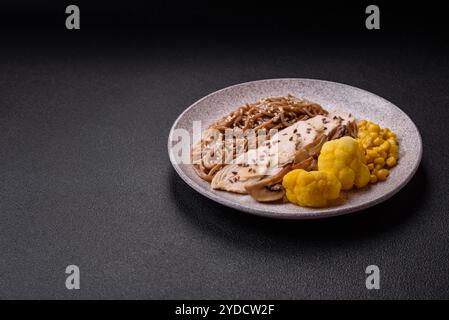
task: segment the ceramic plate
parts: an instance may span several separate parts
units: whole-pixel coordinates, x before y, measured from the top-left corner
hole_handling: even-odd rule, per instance
[[[213,200],[226,206],[257,215],[286,219],[313,219],[340,215],[364,209],[384,201],[392,196],[408,183],[416,171],[420,162],[422,154],[422,142],[418,129],[409,117],[395,105],[384,99],[367,91],[343,84],[320,80],[304,79],[270,79],[239,84],[214,92],[196,102],[185,110],[178,118],[171,129],[168,146],[170,159],[174,168],[181,178],[196,191]],[[220,191],[212,190],[209,184],[198,176],[190,164],[177,164],[172,146],[176,144],[172,140],[174,130],[181,128],[192,134],[193,128],[193,121],[201,121],[204,126],[236,109],[238,106],[270,96],[282,96],[290,93],[299,98],[304,98],[320,104],[329,111],[336,110],[345,111],[352,114],[358,119],[367,119],[378,123],[383,127],[388,127],[397,133],[400,148],[398,165],[392,169],[387,181],[378,183],[359,190],[352,190],[348,192],[347,199],[340,206],[316,209],[301,207],[289,203],[279,204],[259,203],[247,195],[241,195]]]

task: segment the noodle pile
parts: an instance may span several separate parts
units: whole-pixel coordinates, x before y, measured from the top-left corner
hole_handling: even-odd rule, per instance
[[[317,115],[326,115],[329,113],[319,105],[304,99],[299,99],[289,94],[283,97],[268,97],[253,103],[243,105],[223,118],[219,119],[210,125],[206,131],[203,138],[192,150],[192,158],[198,159],[193,161],[195,169],[201,178],[210,182],[214,176],[225,164],[224,153],[216,149],[223,147],[224,143],[217,143],[214,137],[217,132],[222,134],[220,139],[224,139],[225,131],[231,129],[238,129],[243,131],[250,130],[254,130],[256,134],[261,130],[281,130],[301,120],[306,120]],[[244,143],[244,152],[248,151],[249,146],[246,140]],[[236,146],[236,142],[234,142],[233,159],[237,153]]]

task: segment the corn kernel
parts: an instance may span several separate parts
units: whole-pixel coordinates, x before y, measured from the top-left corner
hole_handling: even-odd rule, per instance
[[[374,184],[375,183],[376,183],[378,179],[376,175],[372,174],[370,176],[370,182]]]
[[[362,140],[363,141],[362,144],[363,148],[367,149],[372,146],[373,141],[371,137],[367,137]]]
[[[358,137],[362,139],[366,137],[367,137],[368,134],[367,131],[361,130],[358,135]],[[363,128],[359,128],[359,130],[361,129]]]
[[[383,167],[385,165],[385,161],[384,158],[380,157],[379,157],[375,159],[374,158],[374,163],[377,165],[381,165]]]
[[[376,146],[373,146],[372,149],[373,150],[378,153],[381,151],[380,147]]]
[[[373,159],[378,158],[376,157],[380,157],[379,156],[378,152],[372,149],[368,149],[366,152],[367,156]]]
[[[397,155],[398,151],[398,146],[396,144],[392,144],[390,147],[389,153],[392,155]]]
[[[382,150],[388,152],[390,148],[390,143],[388,141],[384,141],[380,147]]]
[[[367,122],[366,120],[362,120],[358,122],[358,126],[361,127],[359,126],[364,126],[368,123]]]
[[[395,157],[390,156],[386,161],[386,164],[389,166],[387,167],[392,167],[396,165],[397,161]]]
[[[374,142],[373,140],[374,145],[379,146],[383,144],[384,142],[384,140],[382,138],[378,137],[376,138],[375,138]]]
[[[388,136],[389,138],[393,138],[396,139],[397,137],[396,133],[392,132],[389,132]]]
[[[369,132],[369,135],[374,141],[377,137],[378,139],[378,133],[376,132]]]
[[[371,171],[374,170],[374,164],[372,163],[370,163],[367,165],[369,170]]]
[[[378,125],[374,123],[370,123],[368,127],[368,130],[371,132],[379,132],[380,130],[380,129],[379,125]]]
[[[376,175],[379,180],[382,181],[386,180],[389,174],[389,170],[387,169],[380,169],[381,170],[377,171],[377,174]]]
[[[396,144],[397,144],[397,140],[394,138],[389,137],[386,139],[391,145]]]

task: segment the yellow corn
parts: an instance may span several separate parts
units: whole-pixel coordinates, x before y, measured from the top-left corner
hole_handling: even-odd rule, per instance
[[[379,166],[383,167],[385,163],[385,159],[381,157],[377,157],[379,158],[374,159],[374,163],[377,165],[381,165]]]
[[[372,141],[373,141],[371,137],[367,137],[363,140],[362,145],[362,147],[366,149],[370,148],[372,145]]]
[[[380,130],[380,129],[379,125],[374,123],[370,123],[368,126],[368,131],[373,132],[379,132]]]
[[[359,127],[360,133],[358,136],[361,140],[362,139],[366,137],[367,137],[368,134],[367,131],[363,130],[360,129],[363,129],[363,127]]]
[[[374,141],[377,137],[378,139],[378,133],[373,131],[371,131],[370,130],[369,135],[373,140]]]
[[[386,161],[386,163],[388,167],[392,167],[396,165],[397,161],[395,157],[390,156]]]
[[[382,181],[386,180],[389,174],[389,170],[387,169],[382,169],[378,170],[376,175],[378,179],[378,180]]]
[[[376,138],[375,138],[374,142],[373,140],[374,145],[379,146],[383,144],[384,142],[384,140],[382,138],[378,137]]]
[[[378,156],[379,158],[379,155],[377,151],[370,149],[372,150],[367,150],[366,153],[367,156],[373,159],[377,158]]]
[[[390,143],[388,141],[384,141],[380,146],[381,150],[388,152],[390,148]]]
[[[370,182],[373,183],[386,180],[389,175],[389,170],[385,168],[391,168],[397,164],[399,147],[395,133],[388,128],[382,128],[377,124],[366,120],[362,120],[357,124],[358,132],[358,141],[365,154],[366,163],[370,172]]]
[[[398,149],[398,146],[396,144],[392,144],[390,147],[390,151],[389,149],[390,154],[395,155],[397,155],[399,147]]]
[[[389,138],[393,138],[396,139],[397,137],[396,133],[392,132],[389,132],[388,135]]]

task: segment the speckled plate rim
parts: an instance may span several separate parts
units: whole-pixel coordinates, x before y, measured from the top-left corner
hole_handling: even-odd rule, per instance
[[[347,214],[363,210],[372,207],[389,199],[401,190],[412,179],[420,165],[423,151],[421,135],[416,125],[407,114],[394,104],[380,96],[366,90],[346,84],[342,83],[319,79],[303,78],[275,78],[271,79],[265,79],[245,82],[229,86],[215,91],[207,95],[193,103],[179,115],[171,127],[168,137],[168,151],[171,164],[177,173],[185,183],[204,196],[223,205],[237,210],[255,215],[277,219],[298,220],[319,219],[333,217]],[[309,212],[299,212],[296,214],[277,212],[272,212],[269,210],[262,210],[242,205],[231,201],[219,195],[224,191],[218,191],[204,192],[201,186],[189,177],[176,162],[171,147],[172,142],[171,137],[173,132],[182,118],[199,103],[221,92],[246,85],[274,81],[309,81],[333,84],[334,85],[339,85],[371,95],[387,103],[409,121],[415,131],[417,139],[418,157],[409,173],[397,186],[393,191],[386,193],[381,196],[357,205],[342,207],[337,206],[333,207],[314,209]]]

